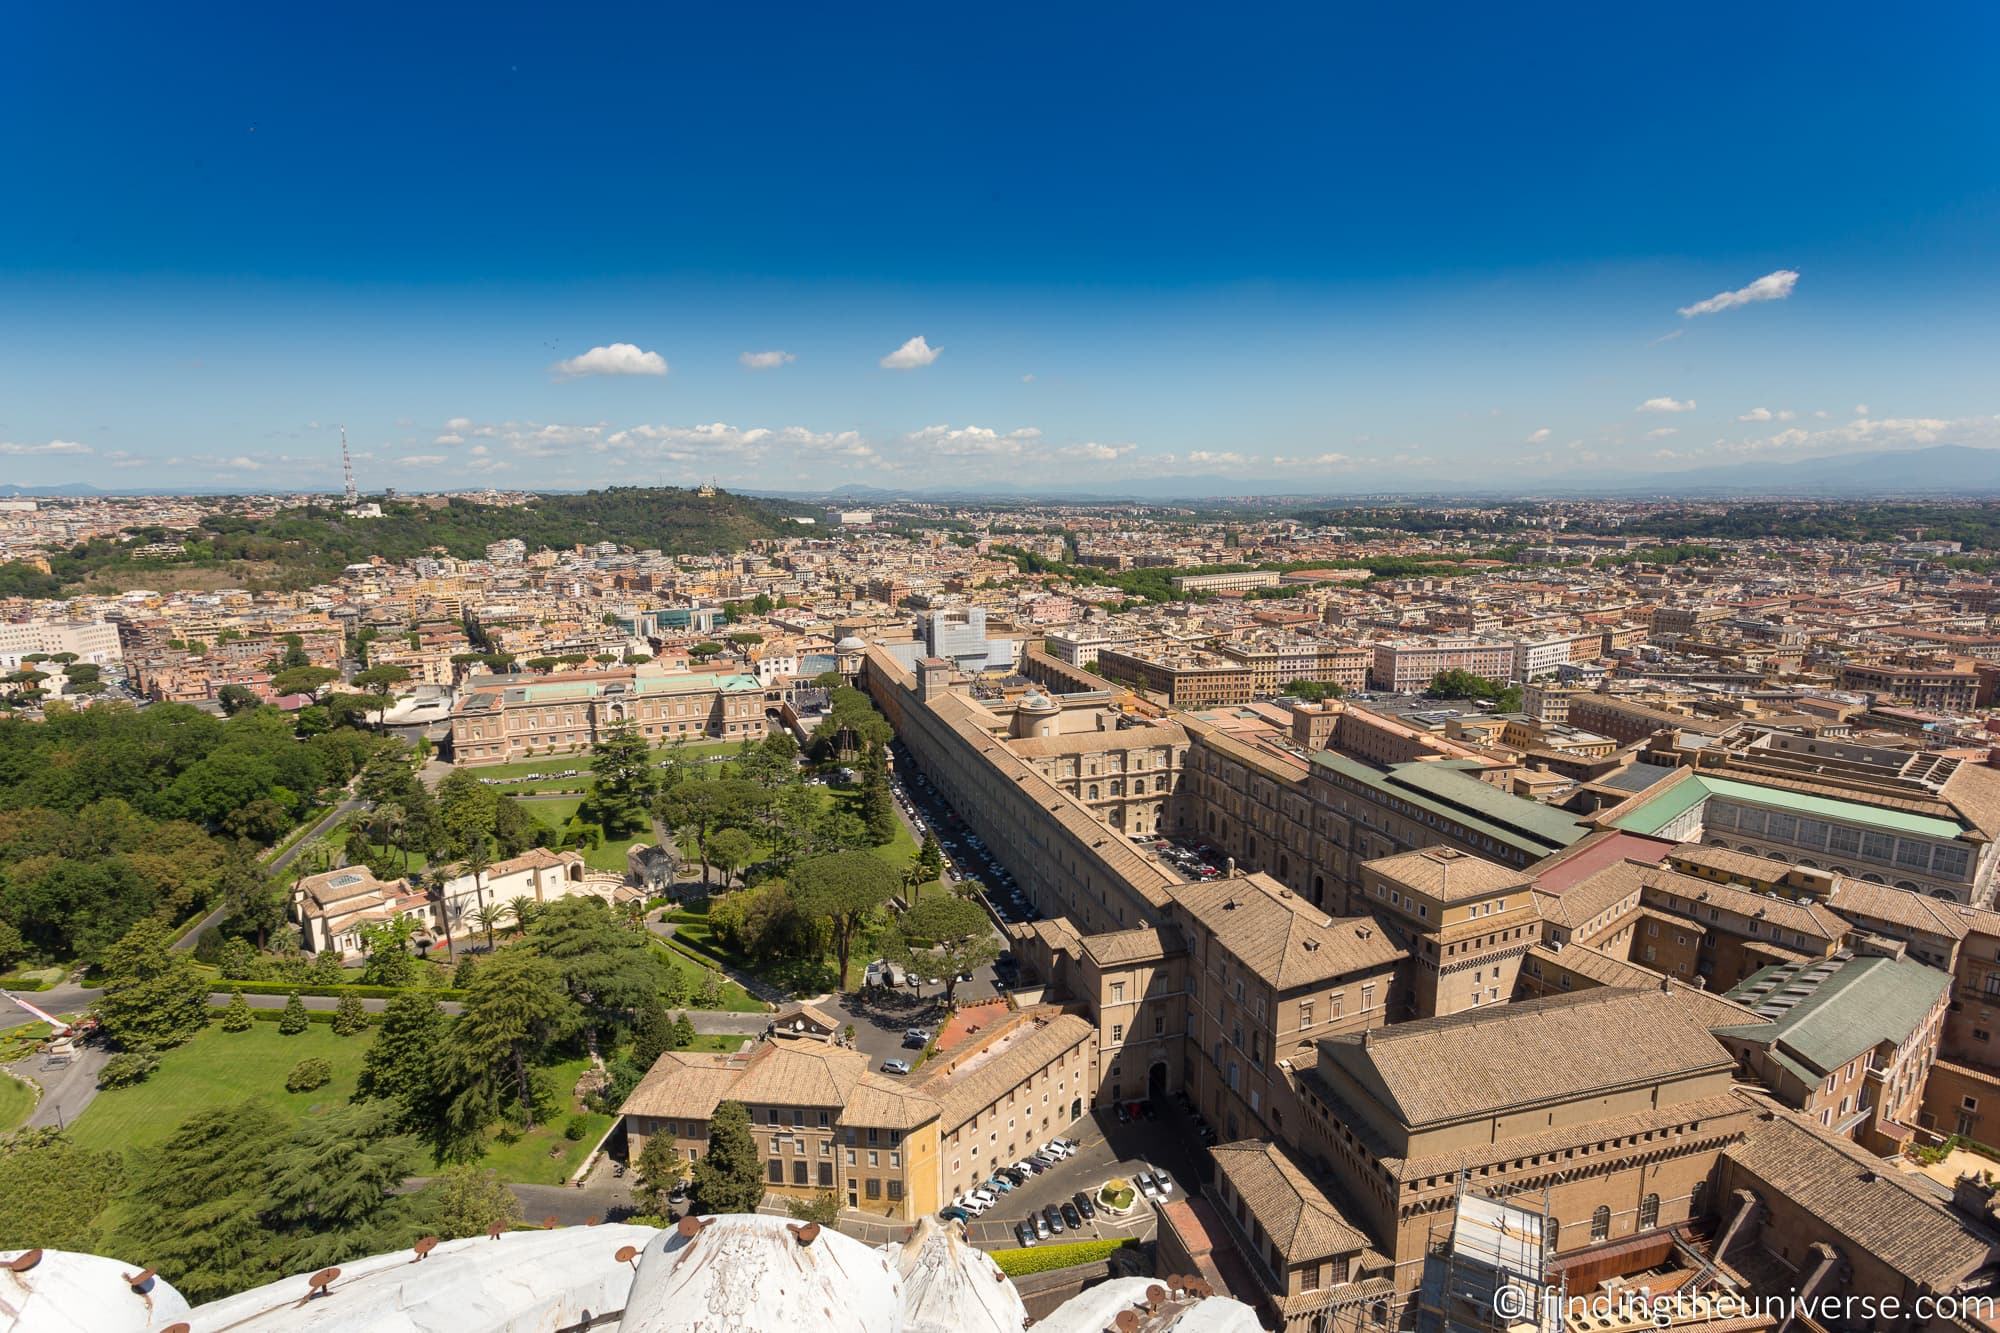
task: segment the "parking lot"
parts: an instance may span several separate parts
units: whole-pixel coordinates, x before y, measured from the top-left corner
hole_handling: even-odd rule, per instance
[[[1086,1116],[1061,1136],[1079,1142],[1076,1153],[999,1198],[994,1206],[967,1224],[967,1236],[979,1247],[996,1250],[1020,1246],[1013,1229],[1029,1215],[1070,1201],[1080,1191],[1095,1201],[1097,1189],[1112,1177],[1132,1182],[1140,1171],[1165,1171],[1173,1183],[1167,1199],[1181,1199],[1196,1185],[1195,1164],[1185,1139],[1185,1131],[1171,1115],[1121,1124],[1108,1108]],[[1083,1228],[1039,1241],[1043,1244],[1095,1239],[1150,1239],[1156,1219],[1152,1201],[1140,1196],[1125,1217],[1115,1217],[1100,1206],[1094,1219],[1085,1219]]]

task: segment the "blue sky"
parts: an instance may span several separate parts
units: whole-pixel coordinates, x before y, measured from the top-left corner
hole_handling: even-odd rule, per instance
[[[279,487],[337,483],[336,423],[347,423],[366,486],[557,485],[708,479],[776,488],[1200,476],[1308,491],[1675,469],[1947,442],[2000,445],[2000,118],[1988,85],[2000,18],[1991,6],[1296,6],[863,6],[219,6],[201,11],[126,4],[17,11],[0,57],[0,481]],[[1727,291],[1764,297],[1685,315]]]

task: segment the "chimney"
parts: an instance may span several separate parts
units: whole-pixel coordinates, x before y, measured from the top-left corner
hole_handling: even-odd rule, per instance
[[[1225,859],[1224,872],[1225,877],[1233,878],[1236,874],[1236,861],[1233,856]]]

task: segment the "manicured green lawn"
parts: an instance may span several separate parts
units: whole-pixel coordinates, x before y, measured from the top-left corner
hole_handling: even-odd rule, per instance
[[[684,954],[662,944],[657,946],[656,951],[666,963],[681,974],[688,997],[698,996],[706,976],[704,967]],[[731,1012],[764,1012],[766,1006],[746,992],[741,986],[725,977],[721,987],[722,999],[721,1010]],[[689,1002],[685,1007],[696,1008],[700,1007]]]
[[[108,1149],[144,1148],[165,1140],[182,1120],[199,1111],[233,1105],[251,1097],[264,1100],[300,1118],[344,1104],[353,1093],[369,1035],[339,1037],[327,1025],[315,1024],[296,1036],[280,1035],[275,1023],[258,1023],[246,1032],[228,1033],[213,1024],[189,1042],[162,1055],[160,1067],[144,1084],[100,1092],[71,1127],[71,1137],[81,1146]],[[315,1056],[328,1059],[334,1073],[330,1083],[310,1093],[295,1094],[284,1091],[286,1074],[301,1060]]]
[[[627,870],[626,852],[634,842],[651,841],[646,836],[618,840],[608,840],[584,852],[586,865],[593,869],[622,874]],[[538,820],[558,831],[565,826],[581,804],[581,797],[559,797],[546,799],[531,799],[523,802],[524,808]]]
[[[547,1122],[525,1132],[504,1124],[488,1130],[488,1148],[478,1164],[496,1170],[502,1180],[534,1184],[563,1184],[612,1123],[612,1116],[585,1112],[570,1093],[589,1061],[580,1058],[549,1067],[563,1108]],[[583,1112],[587,1126],[580,1140],[567,1139],[564,1131],[571,1116]],[[513,1143],[502,1141],[513,1136]]]
[[[12,1130],[27,1118],[36,1103],[36,1095],[31,1087],[8,1074],[0,1073],[0,1134]]]
[[[465,766],[468,771],[481,778],[514,778],[535,777],[575,769],[577,776],[560,781],[588,787],[592,753],[587,749],[571,753],[566,753],[502,764]],[[739,747],[736,741],[712,741],[708,742],[692,742],[681,748],[680,753],[689,760],[709,758],[734,754]],[[672,753],[673,747],[658,747],[652,751],[655,761],[664,761]],[[500,790],[516,790],[521,784],[510,784]]]
[[[739,1035],[724,1034],[709,1034],[697,1033],[689,1046],[683,1049],[696,1052],[735,1053],[746,1039]]]

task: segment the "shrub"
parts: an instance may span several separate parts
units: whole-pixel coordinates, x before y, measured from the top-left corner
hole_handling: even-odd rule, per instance
[[[97,1083],[98,1089],[110,1089],[133,1086],[143,1082],[159,1067],[159,1057],[150,1051],[131,1051],[117,1054],[109,1058],[98,1075]]]
[[[309,1024],[308,1013],[298,992],[293,990],[282,1013],[278,1029],[281,1035],[297,1035],[306,1031]]]
[[[332,1069],[329,1061],[323,1058],[311,1057],[297,1063],[287,1076],[285,1086],[287,1091],[295,1093],[310,1092],[326,1085],[332,1079]]]
[[[250,1030],[254,1022],[253,1012],[248,1005],[242,992],[238,990],[233,992],[230,1002],[222,1011],[220,1026],[227,1032],[241,1032]]]
[[[367,1014],[360,998],[350,994],[341,997],[334,1013],[331,1025],[335,1035],[350,1036],[362,1032],[368,1025]]]
[[[1042,1246],[1031,1249],[1013,1249],[994,1252],[993,1257],[1003,1273],[1014,1278],[1085,1264],[1103,1262],[1127,1243],[1122,1240],[1111,1239]]]
[[[572,1142],[582,1140],[588,1132],[590,1125],[589,1117],[583,1114],[574,1114],[568,1118],[564,1130],[564,1138]]]
[[[231,987],[247,994],[288,995],[294,993],[335,998],[351,995],[361,998],[390,999],[413,990],[421,990],[428,996],[441,1000],[464,999],[464,990],[454,987],[389,986],[360,984],[329,985],[311,984],[304,981],[278,981],[260,982],[230,982]]]

